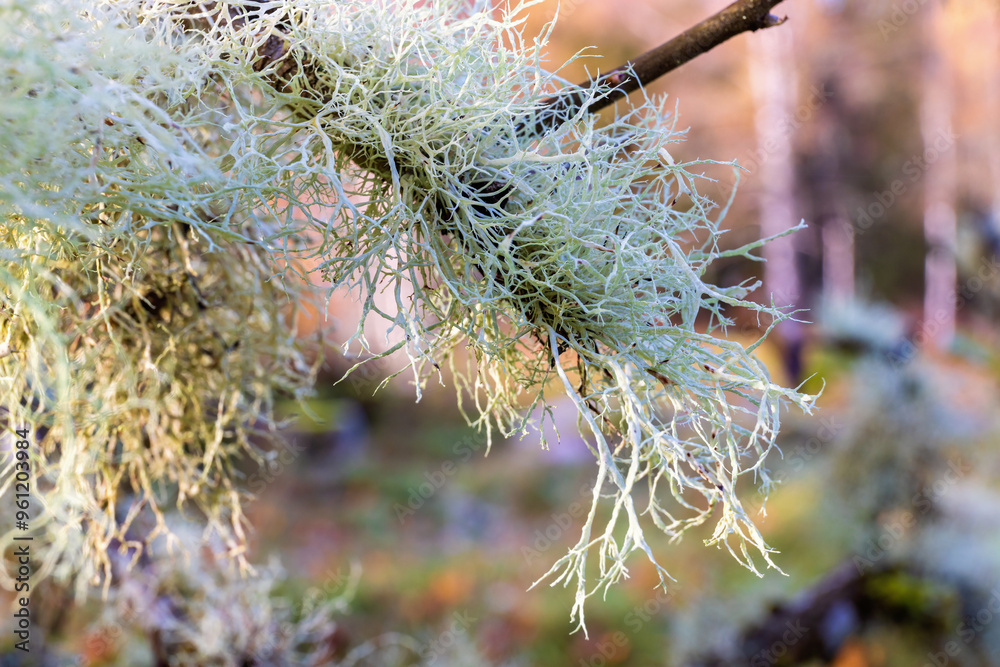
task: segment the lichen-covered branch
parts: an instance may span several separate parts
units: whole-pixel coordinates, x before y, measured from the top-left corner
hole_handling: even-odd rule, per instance
[[[578,591],[574,613],[582,628],[584,601],[626,576],[629,556],[643,554],[668,578],[645,534],[650,529],[672,537],[714,519],[713,541],[750,568],[772,553],[735,491],[741,478],[770,484],[762,463],[777,438],[782,404],[811,409],[813,398],[773,383],[753,352],[723,336],[731,308],[746,308],[778,321],[788,315],[748,299],[756,283],[718,288],[705,278],[715,259],[753,253],[762,242],[723,251],[720,224],[726,212],[698,191],[703,162],[679,163],[673,159],[674,119],[657,99],[602,126],[592,114],[567,115],[528,138],[523,125],[545,100],[575,95],[587,109],[609,93],[605,81],[570,87],[539,65],[545,41],[524,39],[519,4],[498,17],[487,0],[285,0],[206,3],[172,0],[58,0],[72,5],[80,39],[108,38],[75,61],[61,57],[62,35],[21,46],[36,61],[65,64],[53,81],[38,67],[16,68],[0,110],[32,145],[11,154],[0,212],[5,245],[0,280],[10,310],[0,315],[0,337],[14,353],[0,359],[0,372],[15,379],[0,397],[12,420],[49,430],[38,475],[56,486],[51,542],[62,550],[51,566],[71,560],[88,576],[110,561],[100,553],[111,538],[136,541],[135,515],[115,513],[123,489],[134,495],[133,507],[197,504],[235,555],[244,547],[237,455],[265,458],[252,435],[276,433],[275,395],[304,395],[310,375],[281,302],[305,295],[308,283],[354,288],[363,312],[343,347],[374,354],[405,353],[418,395],[427,380],[449,371],[466,419],[492,436],[524,433],[532,406],[547,414],[553,385],[571,397],[596,453],[600,477],[579,543],[545,575]],[[65,135],[33,133],[39,100],[59,108]],[[37,18],[19,1],[18,34],[62,31],[55,19]],[[379,318],[399,343],[376,353],[363,332]],[[82,525],[101,527],[83,549]],[[610,516],[598,523],[598,505],[610,498]],[[390,295],[394,307],[383,307],[374,295]]]

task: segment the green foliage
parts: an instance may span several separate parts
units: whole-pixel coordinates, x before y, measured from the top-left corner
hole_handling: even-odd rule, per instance
[[[548,573],[553,582],[577,586],[574,614],[582,627],[585,598],[627,576],[626,559],[638,549],[661,569],[643,534],[651,526],[673,537],[715,516],[713,540],[753,570],[753,550],[770,564],[769,549],[736,494],[737,481],[748,474],[766,488],[771,483],[761,463],[774,442],[783,401],[810,410],[812,398],[774,384],[750,350],[712,333],[728,325],[723,309],[738,305],[778,319],[785,315],[746,299],[754,284],[719,289],[702,280],[718,257],[750,254],[759,244],[721,251],[721,212],[698,191],[697,163],[677,164],[668,149],[680,137],[661,101],[649,100],[603,127],[583,111],[565,114],[540,133],[531,132],[541,99],[572,87],[540,66],[545,36],[528,45],[520,31],[522,5],[498,16],[482,1],[321,2],[284,0],[207,5],[171,0],[117,0],[106,5],[2,1],[5,97],[0,102],[6,155],[2,156],[3,307],[3,400],[9,425],[31,424],[39,435],[34,472],[45,503],[48,570],[84,581],[110,573],[107,549],[112,538],[139,548],[149,537],[128,532],[144,506],[160,517],[164,502],[198,506],[234,556],[243,548],[240,481],[231,464],[237,455],[267,456],[256,437],[278,430],[270,410],[277,395],[306,396],[313,378],[292,327],[295,308],[320,280],[357,289],[364,313],[345,348],[374,354],[361,328],[371,316],[406,335],[385,354],[405,350],[418,389],[449,365],[469,422],[491,435],[523,433],[528,408],[546,405],[546,391],[557,386],[574,400],[601,470],[580,540]],[[394,295],[397,311],[382,311],[373,298],[378,291]],[[611,500],[609,521],[596,525],[597,508],[604,494]],[[53,132],[36,119],[59,117]]]

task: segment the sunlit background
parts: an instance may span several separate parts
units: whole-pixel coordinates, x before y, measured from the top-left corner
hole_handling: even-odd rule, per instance
[[[256,562],[277,553],[291,575],[286,593],[336,595],[360,578],[332,647],[339,655],[389,632],[407,636],[424,659],[467,654],[467,665],[831,665],[846,666],[1000,665],[1000,345],[1000,4],[993,0],[787,0],[776,8],[789,22],[775,29],[739,36],[658,81],[646,93],[666,96],[688,138],[675,147],[675,159],[737,160],[744,169],[725,225],[732,247],[806,223],[807,228],[765,247],[766,264],[738,258],[715,266],[714,282],[729,285],[754,277],[763,281],[754,298],[800,309],[798,320],[781,325],[758,352],[779,380],[823,393],[815,416],[788,413],[771,468],[782,483],[765,503],[750,483],[743,492],[783,570],[754,575],[702,541],[712,529],[654,545],[678,583],[660,591],[652,567],[636,557],[627,582],[587,606],[589,637],[570,633],[571,591],[544,586],[527,590],[576,539],[597,467],[575,431],[575,409],[567,405],[560,443],[543,452],[536,437],[499,443],[486,455],[483,438],[464,424],[451,386],[430,386],[418,404],[406,373],[375,391],[403,362],[371,364],[335,385],[351,362],[331,357],[312,406],[318,420],[303,417],[293,432],[298,454],[250,474]],[[572,81],[618,66],[725,6],[725,0],[564,0],[550,46],[552,67],[583,51],[561,74]],[[707,190],[723,205],[736,183],[730,166],[706,165]],[[357,310],[346,294],[330,303],[332,332],[352,330]],[[547,0],[531,7],[524,32],[535,35],[552,18],[558,3]],[[735,340],[752,343],[768,325],[733,311]],[[92,655],[94,666],[115,656]]]

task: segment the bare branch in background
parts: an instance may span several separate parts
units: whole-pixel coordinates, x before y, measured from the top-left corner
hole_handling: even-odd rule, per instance
[[[614,87],[603,95],[591,101],[587,109],[591,113],[595,113],[702,54],[743,32],[760,30],[782,24],[787,19],[777,17],[769,12],[783,0],[738,0],[724,9],[657,47],[602,76],[597,80]],[[547,127],[573,114],[587,102],[583,89],[591,88],[592,82],[588,81],[581,84],[577,92],[554,96],[543,101],[543,107],[535,121],[535,134],[542,134]]]

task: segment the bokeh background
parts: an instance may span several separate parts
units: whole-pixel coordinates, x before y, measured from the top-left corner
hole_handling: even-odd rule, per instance
[[[406,373],[378,387],[403,364],[390,359],[367,365],[335,385],[351,362],[333,355],[324,369],[313,411],[292,429],[296,454],[250,474],[255,561],[278,555],[289,573],[282,593],[334,595],[353,587],[349,609],[331,640],[342,657],[361,644],[403,637],[419,650],[397,664],[426,660],[471,665],[792,665],[883,666],[1000,665],[1000,77],[1000,2],[988,0],[786,0],[776,10],[789,21],[779,28],[739,36],[661,79],[647,91],[675,106],[687,140],[676,145],[675,160],[737,160],[744,169],[726,222],[732,247],[806,223],[807,228],[765,247],[766,264],[738,259],[716,265],[714,280],[723,285],[759,277],[757,299],[802,309],[799,320],[779,327],[759,352],[778,379],[823,393],[815,416],[788,413],[771,468],[781,483],[765,504],[751,485],[744,492],[785,574],[770,570],[759,578],[702,541],[711,531],[689,534],[681,543],[653,545],[678,582],[662,592],[649,565],[636,557],[627,581],[587,607],[589,637],[570,633],[571,591],[531,585],[575,540],[597,467],[575,433],[574,409],[567,404],[560,443],[543,452],[534,436],[495,444],[487,457],[483,438],[464,423],[449,386],[429,386],[418,404]],[[550,46],[551,67],[586,49],[561,72],[570,81],[613,68],[727,5],[726,0],[563,0]],[[736,184],[731,167],[706,166],[704,188],[723,204]],[[330,302],[330,335],[352,330],[358,311],[345,293]],[[531,6],[524,33],[538,34],[557,9],[555,0]],[[749,344],[767,325],[734,311],[737,324],[727,334]],[[89,651],[84,621],[76,621],[80,651]],[[114,654],[93,654],[89,664],[115,664]]]

